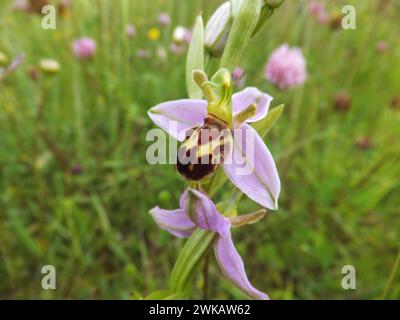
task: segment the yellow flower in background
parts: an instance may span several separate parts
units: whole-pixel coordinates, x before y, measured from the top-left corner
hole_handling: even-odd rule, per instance
[[[8,59],[7,55],[4,53],[0,51],[0,66],[3,66],[7,65],[9,60]]]
[[[159,40],[161,35],[159,29],[155,28],[150,28],[147,33],[148,40],[149,39],[153,41],[155,41]]]

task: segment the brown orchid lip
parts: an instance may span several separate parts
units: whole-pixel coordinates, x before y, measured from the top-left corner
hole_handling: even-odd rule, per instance
[[[178,151],[177,164],[177,170],[182,176],[188,180],[195,181],[199,181],[214,174],[219,165],[223,164],[225,158],[232,151],[232,134],[227,124],[221,120],[212,115],[209,115],[205,118],[204,125],[194,130],[191,134],[182,144]],[[229,134],[226,133],[228,129]]]

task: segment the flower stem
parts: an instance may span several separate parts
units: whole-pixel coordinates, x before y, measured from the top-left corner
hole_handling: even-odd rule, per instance
[[[204,300],[208,300],[208,287],[209,269],[209,254],[208,252],[205,256],[204,263],[203,274],[204,278],[203,291],[203,298]]]
[[[400,249],[399,249],[395,262],[393,266],[388,280],[385,286],[384,291],[382,295],[381,299],[384,300],[386,299],[388,295],[393,282],[395,278],[395,276],[397,272],[400,267]]]

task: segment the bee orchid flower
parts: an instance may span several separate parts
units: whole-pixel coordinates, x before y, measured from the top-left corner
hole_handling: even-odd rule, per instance
[[[182,175],[189,180],[197,182],[213,174],[218,166],[222,165],[226,174],[234,185],[250,198],[264,207],[274,210],[278,208],[278,199],[280,191],[280,181],[273,157],[261,137],[250,124],[266,117],[271,102],[273,98],[253,87],[249,87],[240,92],[232,95],[232,82],[229,70],[221,68],[209,81],[204,72],[197,70],[193,71],[193,80],[200,87],[206,100],[197,99],[183,99],[161,103],[150,109],[148,113],[153,122],[177,140],[183,142],[178,152],[177,168]],[[218,136],[217,144],[219,148],[219,162],[214,160],[215,156],[214,149],[203,145],[216,138],[206,139],[200,139],[202,132],[207,129],[215,129],[226,132],[222,136]],[[195,156],[187,163],[182,163],[180,155],[185,155],[194,150]],[[251,170],[243,170],[244,167]]]
[[[216,233],[216,238],[213,243],[216,260],[225,277],[251,298],[263,300],[269,299],[268,295],[258,290],[252,286],[247,277],[242,260],[233,243],[231,235],[231,224],[230,220],[219,213],[214,203],[204,194],[197,190],[189,188],[182,195],[180,199],[180,208],[175,210],[165,210],[158,207],[153,208],[150,213],[159,226],[177,237],[186,238],[192,234],[197,227],[205,230],[209,230]]]

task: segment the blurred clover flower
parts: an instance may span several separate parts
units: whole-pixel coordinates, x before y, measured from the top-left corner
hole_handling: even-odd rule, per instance
[[[322,24],[328,23],[330,19],[329,15],[326,10],[325,8],[325,4],[321,2],[316,0],[309,1],[308,10],[310,14],[310,15],[314,17],[316,21]]]
[[[387,42],[383,41],[379,41],[376,45],[376,49],[379,53],[383,53],[387,51],[389,47]]]
[[[138,49],[136,52],[136,56],[143,59],[146,59],[151,57],[151,55],[150,51],[149,51],[145,49]]]
[[[27,0],[14,0],[12,4],[12,8],[15,10],[24,11],[29,11],[30,7],[29,1]]]
[[[173,41],[179,44],[183,43],[187,44],[190,43],[191,37],[191,31],[188,29],[182,26],[178,26],[174,29],[172,39],[173,37]]]
[[[137,33],[136,30],[135,26],[132,24],[127,24],[125,27],[125,32],[127,36],[131,38],[136,36]]]
[[[11,7],[15,10],[30,12],[34,12],[40,14],[43,7],[49,4],[49,0],[14,0]]]
[[[165,210],[158,207],[153,208],[150,213],[159,226],[177,237],[184,238],[190,237],[196,228],[213,231],[217,236],[213,243],[215,256],[220,268],[225,276],[227,278],[242,291],[250,297],[256,299],[269,299],[268,295],[258,290],[252,286],[247,277],[242,260],[233,243],[230,229],[232,225],[229,219],[220,214],[215,205],[206,195],[199,191],[188,188],[182,195],[180,199],[180,208],[175,210]]]
[[[184,53],[187,46],[190,43],[192,35],[190,30],[182,26],[179,26],[174,29],[172,36],[172,42],[170,45],[170,51],[176,55],[180,55]]]
[[[52,59],[43,59],[39,62],[39,66],[41,70],[45,73],[50,74],[55,74],[59,72],[61,68],[60,64],[56,60]]]
[[[240,67],[236,67],[232,72],[232,78],[234,86],[238,88],[243,88],[245,85],[246,77],[246,73],[244,69]]]
[[[392,98],[390,102],[390,106],[393,110],[397,110],[400,109],[400,96],[396,96]]]
[[[171,21],[171,19],[168,13],[160,13],[158,17],[158,21],[160,25],[164,27],[170,25]]]
[[[192,73],[195,82],[202,90],[207,100],[195,99],[186,99],[164,102],[150,109],[148,115],[157,125],[178,141],[183,141],[178,154],[185,153],[187,149],[192,148],[191,143],[197,140],[196,134],[200,137],[202,129],[209,129],[215,127],[225,127],[231,133],[231,137],[225,137],[222,159],[227,158],[229,150],[232,151],[232,157],[228,163],[221,162],[226,174],[235,186],[250,198],[266,208],[276,210],[278,206],[278,199],[280,191],[280,181],[273,157],[262,139],[249,123],[256,122],[265,118],[268,112],[270,104],[273,98],[267,94],[263,93],[256,88],[250,87],[232,96],[232,85],[230,73],[227,69],[220,69],[209,82],[203,71],[196,70]],[[202,157],[198,166],[187,165],[179,162],[179,154],[177,166],[179,172],[189,180],[198,181],[214,173],[217,165],[212,163],[204,164]],[[186,135],[192,128],[196,128],[191,137],[185,139]],[[243,163],[247,167],[253,169],[249,172],[243,173]],[[202,151],[201,144],[194,147]]]
[[[171,43],[170,47],[170,51],[175,54],[177,55],[181,55],[185,50],[185,46],[180,44],[178,44],[174,42],[172,43]]]
[[[339,92],[341,93],[337,93],[334,98],[334,106],[336,110],[342,112],[346,112],[350,110],[352,103],[352,99],[350,95],[348,93],[344,92]]]
[[[152,41],[156,41],[160,39],[161,34],[159,29],[154,27],[148,30],[147,35],[148,39]]]
[[[304,83],[307,77],[306,62],[304,57],[300,48],[290,48],[286,43],[275,50],[270,57],[265,68],[265,78],[280,89],[292,88],[300,85]]]
[[[94,39],[87,37],[83,37],[73,41],[72,47],[75,55],[78,59],[85,60],[91,59],[95,55],[96,51],[96,43]]]

